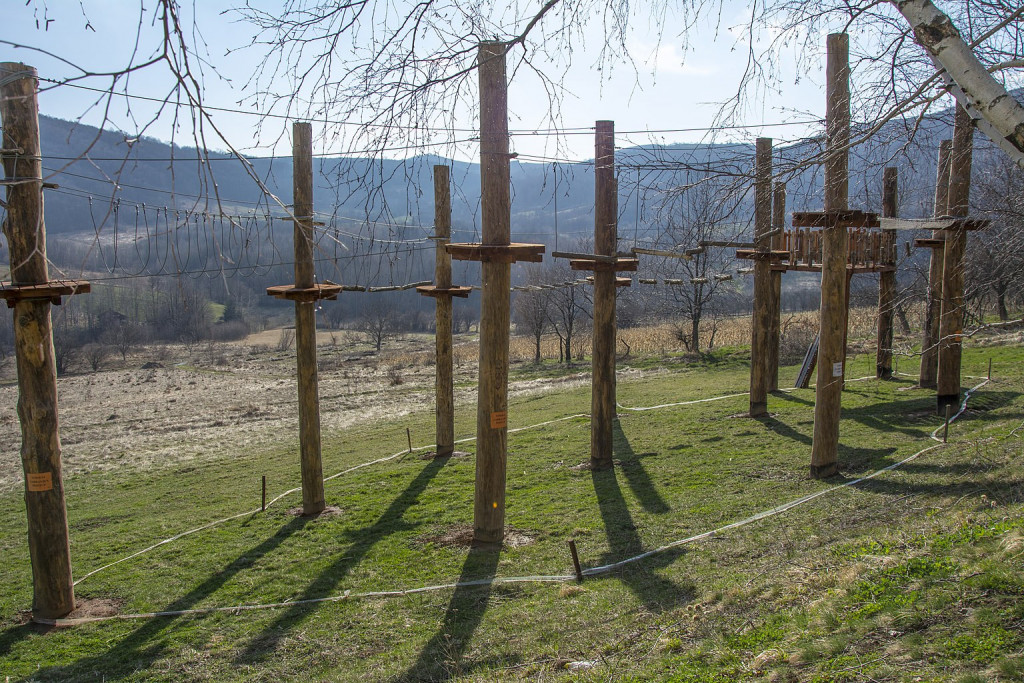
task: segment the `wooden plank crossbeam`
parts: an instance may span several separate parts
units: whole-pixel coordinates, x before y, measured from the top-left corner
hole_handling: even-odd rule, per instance
[[[925,248],[940,249],[944,248],[946,240],[941,238],[916,238],[913,243],[915,248]]]
[[[454,296],[457,297],[466,298],[473,289],[468,286],[454,286],[446,288],[441,287],[437,287],[433,285],[422,285],[416,287],[416,291],[422,295],[437,298],[450,297]]]
[[[762,259],[773,260],[782,260],[790,256],[790,252],[783,250],[773,250],[745,249],[738,249],[736,252],[736,258],[754,260]]]
[[[343,289],[342,285],[329,282],[315,284],[308,288],[300,288],[293,285],[282,285],[267,287],[267,294],[276,298],[304,302],[310,302],[325,299],[334,300]]]
[[[546,246],[542,244],[520,243],[513,243],[506,245],[496,245],[477,243],[450,243],[445,246],[446,251],[456,260],[477,261],[491,263],[542,262]]]
[[[616,277],[615,282],[616,287],[629,287],[632,283],[632,279],[628,277]],[[589,276],[585,278],[586,283],[593,284],[594,280],[594,276]],[[655,283],[656,281],[650,282]]]
[[[880,227],[879,217],[877,213],[871,213],[858,210],[835,210],[831,211],[809,212],[793,212],[792,225],[796,227],[826,227],[837,226],[875,228]]]
[[[992,221],[988,219],[963,217],[965,218],[951,217],[929,219],[881,219],[881,227],[885,229],[902,230],[963,230],[970,231],[987,229]]]
[[[677,258],[687,260],[692,260],[693,255],[704,252],[703,248],[692,249],[682,253],[666,250],[633,247],[630,251],[635,255],[646,255],[661,256],[671,258]]]
[[[10,282],[0,282],[0,298],[6,299],[7,308],[13,308],[18,301],[35,300],[47,300],[56,305],[60,305],[62,301],[61,297],[91,292],[91,284],[84,280],[54,280],[40,284],[17,285]]]
[[[581,271],[605,272],[606,271],[622,271],[633,272],[638,270],[638,259],[634,258],[625,258],[619,257],[609,262],[588,258],[575,258],[570,260],[570,266],[572,270]]]

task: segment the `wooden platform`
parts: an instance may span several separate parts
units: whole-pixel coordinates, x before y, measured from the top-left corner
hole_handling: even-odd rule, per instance
[[[33,300],[48,300],[55,305],[61,305],[63,296],[88,293],[91,291],[91,284],[84,280],[55,280],[43,284],[25,285],[17,285],[10,282],[0,282],[0,297],[5,300],[8,308],[13,308],[18,301]]]
[[[579,271],[606,272],[635,272],[638,268],[639,259],[628,257],[618,257],[612,262],[587,258],[576,258],[570,260],[570,266],[572,270]]]
[[[444,247],[454,260],[462,260],[497,263],[534,262],[542,262],[546,246],[542,244],[518,243],[512,243],[508,245],[493,245],[478,243],[449,243]]]
[[[267,287],[267,294],[276,298],[304,302],[310,302],[324,299],[335,300],[344,287],[334,283],[327,282],[317,284],[309,288],[298,288],[293,285],[284,285]]]
[[[616,287],[627,287],[631,286],[632,282],[631,278],[627,277],[616,277],[615,282]],[[593,284],[594,280],[594,276],[589,276],[585,278],[587,282]]]
[[[848,227],[875,228],[880,227],[879,214],[857,210],[839,210],[837,211],[805,212],[793,212],[792,217],[792,226],[800,228],[813,227],[825,228],[836,226]]]
[[[455,286],[447,288],[440,288],[433,285],[416,286],[416,291],[422,295],[436,298],[453,297],[467,298],[472,290],[470,286]]]

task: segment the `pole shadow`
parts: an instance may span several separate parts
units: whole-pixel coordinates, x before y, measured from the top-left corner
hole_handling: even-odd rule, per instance
[[[613,422],[613,451],[617,454],[621,469],[631,490],[637,498],[644,510],[651,513],[665,513],[670,511],[670,507],[657,491],[639,458],[657,454],[653,453],[636,454],[622,429],[619,419],[615,418]]]
[[[79,660],[66,666],[57,666],[35,672],[33,677],[56,680],[101,678],[107,681],[128,678],[149,667],[163,655],[169,645],[164,632],[177,623],[177,617],[159,617],[146,620],[144,625],[101,654]],[[297,517],[280,528],[274,535],[240,555],[229,564],[183,596],[164,607],[161,611],[171,612],[190,609],[217,591],[232,578],[245,569],[250,568],[255,561],[274,550],[310,522],[311,518]]]
[[[352,542],[342,555],[316,577],[296,600],[307,600],[330,596],[342,580],[380,540],[396,533],[413,527],[402,519],[406,511],[412,506],[445,464],[449,458],[439,458],[429,461],[426,465],[372,525],[348,533]],[[317,608],[317,604],[297,604],[285,610],[271,623],[264,628],[235,659],[236,663],[256,663],[270,656],[290,630]]]
[[[490,581],[495,576],[500,556],[500,548],[471,548],[464,563],[458,582],[462,583],[479,580],[488,580],[484,584],[470,586],[460,585],[454,591],[447,608],[440,629],[424,646],[413,665],[394,680],[404,683],[419,681],[446,681],[470,672],[481,663],[464,662],[463,658],[468,642],[480,624],[487,609],[493,585]]]
[[[617,479],[615,469],[591,471],[592,480],[610,551],[600,560],[600,564],[610,564],[636,555],[644,551],[643,545],[633,518],[630,513]],[[669,565],[684,552],[680,547],[625,566],[618,571],[620,578],[649,611],[656,612],[693,600],[694,592],[692,586],[681,587],[655,573],[653,569]]]

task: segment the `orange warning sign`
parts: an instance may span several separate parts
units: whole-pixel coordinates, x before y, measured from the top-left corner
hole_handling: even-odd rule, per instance
[[[495,412],[492,412],[490,418],[490,427],[493,429],[501,429],[507,427],[507,411],[499,411]]]
[[[52,490],[53,485],[51,472],[43,472],[41,473],[31,473],[27,474],[27,487],[29,492],[42,492]]]

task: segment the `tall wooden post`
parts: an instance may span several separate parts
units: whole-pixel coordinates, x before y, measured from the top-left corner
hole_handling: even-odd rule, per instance
[[[754,262],[754,278],[749,415],[755,417],[767,415],[767,393],[769,388],[768,345],[769,332],[772,322],[771,300],[773,291],[771,276],[770,238],[772,211],[772,140],[768,138],[757,138],[755,149],[755,211],[754,248],[759,257]]]
[[[942,247],[932,247],[931,250],[926,298],[925,320],[923,327],[921,361],[919,376],[919,386],[927,388],[936,387],[938,355],[939,323],[941,314],[943,257]],[[940,217],[949,214],[949,187],[952,140],[943,140],[939,145],[933,211],[933,217]],[[933,230],[932,235],[933,240],[943,238],[943,231]]]
[[[452,317],[453,301],[451,296],[439,296],[436,300],[436,323],[435,327],[436,361],[435,387],[436,395],[436,453],[438,457],[450,456],[454,451],[454,413]],[[448,165],[434,165],[435,229],[435,286],[439,289],[452,289],[451,258],[444,247],[450,238],[451,220],[450,172]]]
[[[507,444],[507,385],[510,317],[510,262],[484,261],[481,265],[482,282],[478,394],[476,474],[474,509],[474,539],[481,543],[500,543],[503,539],[504,523]],[[497,41],[480,43],[478,57],[481,126],[480,141],[481,167],[482,245],[510,245],[510,183],[505,44]]]
[[[50,298],[17,300],[14,306],[14,332],[19,388],[18,410],[22,434],[21,454],[24,474],[29,548],[33,577],[33,617],[48,619],[66,616],[75,606],[67,518],[62,477],[61,450],[58,427],[58,403],[50,305]],[[6,186],[7,216],[2,230],[8,240],[12,284],[16,286],[45,284],[49,282],[42,194],[42,172],[39,134],[36,69],[19,63],[0,63],[0,120],[3,126],[2,148],[18,150],[2,156],[6,178],[24,181]]]
[[[878,309],[876,353],[876,379],[890,379],[892,375],[892,363],[893,327],[896,292],[896,273],[894,268],[890,270],[884,270],[879,273]],[[883,188],[882,215],[887,218],[896,218],[898,208],[898,170],[894,167],[885,167],[883,174]],[[895,243],[895,230],[885,230],[890,240],[884,240],[883,244]],[[891,254],[887,251],[884,255],[884,263],[888,267]]]
[[[781,331],[781,297],[782,271],[772,269],[770,273],[771,283],[771,293],[768,300],[770,326],[768,331],[766,352],[768,391],[778,390],[779,351]],[[772,201],[772,227],[771,248],[774,252],[783,249],[785,223],[786,219],[786,186],[784,182],[775,182]]]
[[[325,502],[322,469],[316,345],[315,301],[304,301],[296,299],[295,304],[297,362],[303,515],[314,515],[324,510]],[[310,289],[314,287],[313,232],[312,128],[310,123],[295,122],[293,126],[293,191],[295,275],[295,289]]]
[[[946,405],[955,406],[959,404],[964,292],[964,255],[966,247],[967,231],[963,227],[946,230],[943,257],[942,301],[938,345],[937,409],[938,415],[945,415]],[[958,104],[956,112],[951,158],[948,203],[949,214],[958,217],[967,217],[972,165],[973,126],[970,115]]]
[[[843,378],[847,269],[849,244],[848,227],[834,220],[830,226],[823,228],[823,243],[819,340],[816,393],[810,473],[813,478],[824,478],[836,474]],[[848,149],[850,136],[849,39],[847,34],[830,34],[827,39],[827,85],[825,190],[824,209],[827,214],[848,209]]]
[[[614,270],[597,268],[594,274],[591,439],[591,469],[606,469],[613,465],[613,422],[615,418],[616,274]],[[617,249],[617,225],[614,140],[614,122],[597,120],[595,138],[595,220],[594,239],[595,255],[615,256]]]

